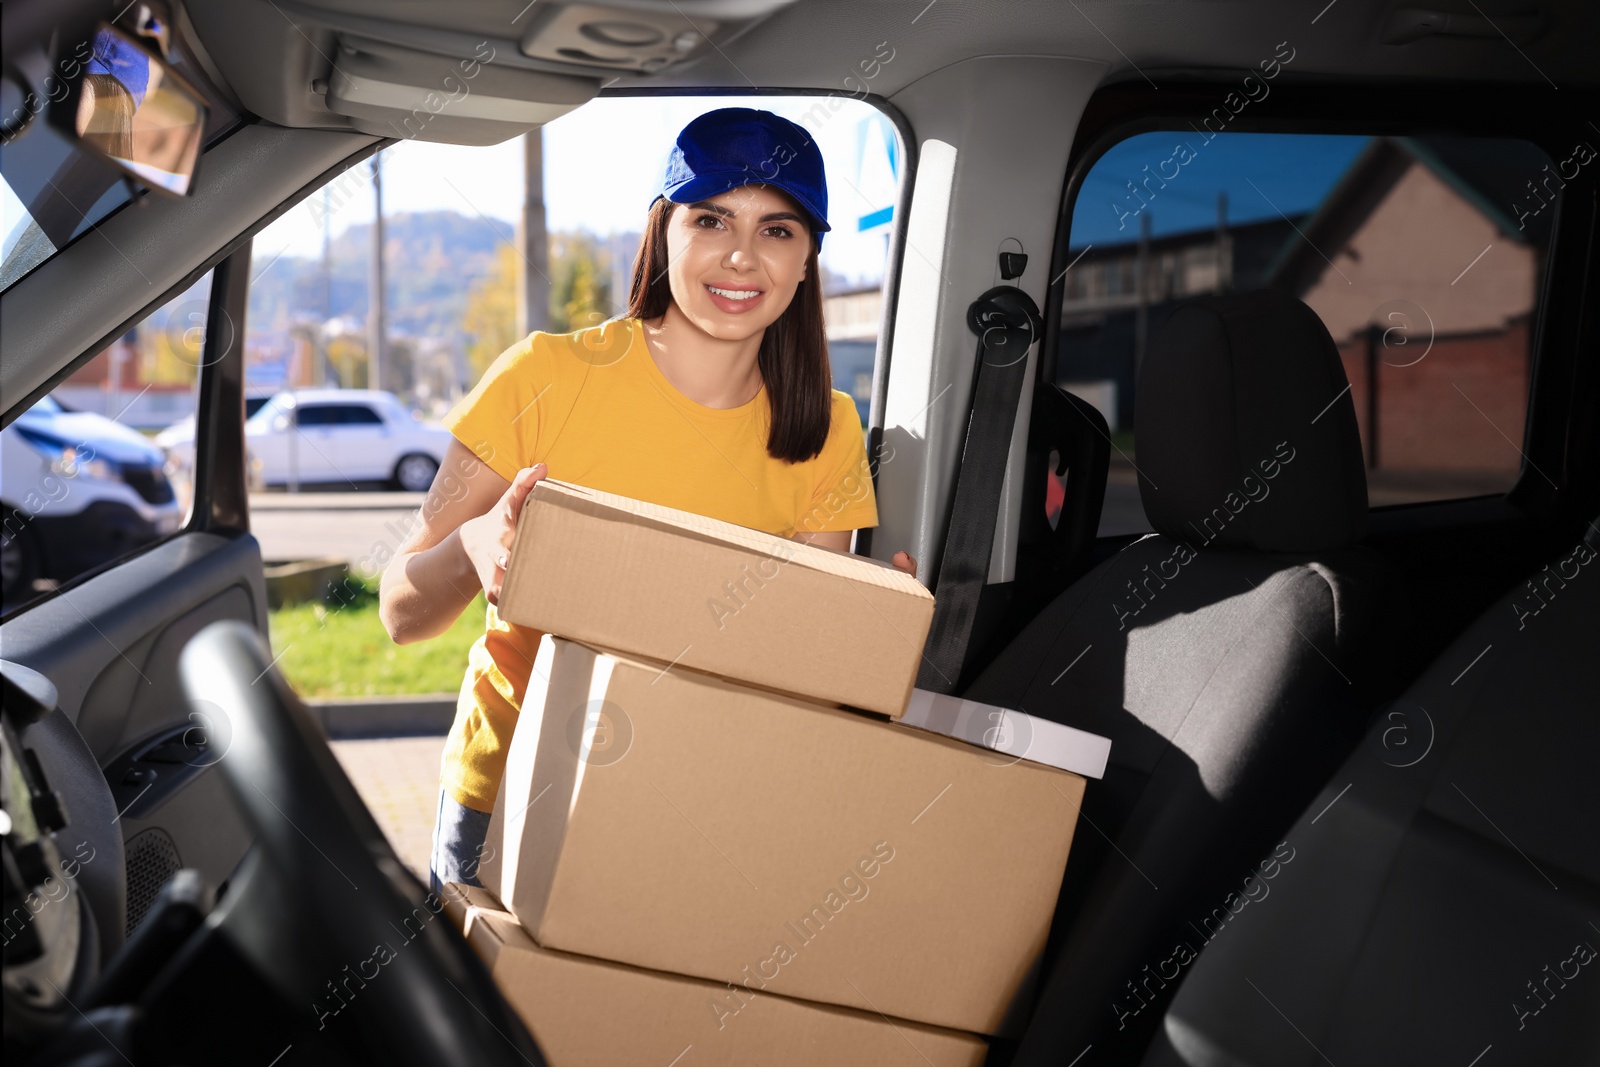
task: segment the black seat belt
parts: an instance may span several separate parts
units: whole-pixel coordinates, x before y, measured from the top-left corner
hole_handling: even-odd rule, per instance
[[[941,694],[955,691],[971,640],[980,595],[988,577],[998,507],[1031,345],[1042,336],[1043,320],[1032,297],[1012,285],[1000,285],[985,292],[968,308],[968,325],[979,338],[970,416],[934,592],[937,601],[916,686]],[[1002,253],[1002,277],[1019,277],[1025,257],[1015,253]]]

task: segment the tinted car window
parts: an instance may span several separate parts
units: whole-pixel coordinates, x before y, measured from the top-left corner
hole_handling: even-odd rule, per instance
[[[339,417],[340,407],[336,405],[301,405],[298,410],[297,421],[299,426],[304,427],[336,425],[341,421]]]
[[[4,475],[0,498],[0,615],[22,607],[53,589],[139,551],[181,527],[192,497],[192,430],[169,437],[193,418],[203,357],[211,278],[209,272],[91,357],[0,434]]]
[[[1558,189],[1543,200],[1529,193],[1551,160],[1531,143],[1509,139],[1226,133],[1177,129],[1133,136],[1109,148],[1090,168],[1073,207],[1056,381],[1102,410],[1113,433],[1112,468],[1100,530],[1103,536],[1148,531],[1136,484],[1137,443],[1132,434],[1137,370],[1147,343],[1182,302],[1211,293],[1272,287],[1291,293],[1319,314],[1340,351],[1359,425],[1373,507],[1506,492],[1518,479],[1533,356],[1532,337]]]
[[[341,406],[337,409],[339,413],[339,421],[346,425],[381,425],[384,420],[371,408],[365,405],[351,404]]]

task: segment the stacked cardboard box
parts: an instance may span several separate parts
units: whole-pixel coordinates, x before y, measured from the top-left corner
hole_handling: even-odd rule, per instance
[[[578,641],[823,701],[900,717],[908,702],[932,615],[933,599],[917,581],[885,563],[798,542],[686,512],[546,479],[526,498],[497,610],[505,620]]]
[[[1027,717],[912,691],[933,603],[917,581],[881,563],[546,479],[527,497],[499,604],[503,619],[544,632],[491,821],[481,879],[505,910],[477,935],[541,961],[501,980],[525,984],[519,1004],[537,1038],[565,1027],[562,990],[580,965],[616,984],[616,996],[665,1004],[696,990],[699,1015],[681,1033],[766,1032],[776,1042],[797,1027],[844,1037],[875,1019],[922,1036],[955,1058],[972,1048],[947,1033],[1001,1034],[1045,942],[1085,783],[1082,774],[1037,762],[1016,729]],[[1103,741],[1045,723],[1035,731],[1054,762],[1094,775],[1104,766]]]
[[[778,996],[754,997],[733,1024],[722,1024],[710,1009],[727,991],[716,983],[625,966],[590,957],[549,950],[537,944],[491,894],[481,889],[452,883],[445,889],[446,913],[485,962],[511,1006],[527,1021],[548,1061],[557,1067],[612,1067],[617,1064],[767,1065],[771,1067],[813,1067],[818,1064],[858,1064],[951,1067],[974,1067],[983,1061],[987,1046],[976,1036]]]

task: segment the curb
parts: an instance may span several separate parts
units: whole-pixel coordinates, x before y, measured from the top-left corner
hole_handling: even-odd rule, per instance
[[[306,698],[304,703],[316,719],[326,737],[331,740],[419,736],[446,736],[456,714],[457,695],[452,693],[432,694],[337,698]]]
[[[345,560],[331,557],[276,563],[265,563],[263,568],[270,612],[283,607],[302,603],[327,601],[339,589],[346,578],[349,566]],[[343,600],[348,601],[351,597],[347,592]]]

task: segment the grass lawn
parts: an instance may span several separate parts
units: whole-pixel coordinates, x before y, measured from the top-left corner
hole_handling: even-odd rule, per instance
[[[342,607],[338,602],[292,604],[269,614],[270,640],[280,670],[302,697],[337,697],[400,694],[455,693],[460,689],[471,644],[484,632],[486,603],[481,592],[448,632],[432,640],[404,646],[394,645],[378,616],[377,581],[351,578],[363,591]]]

